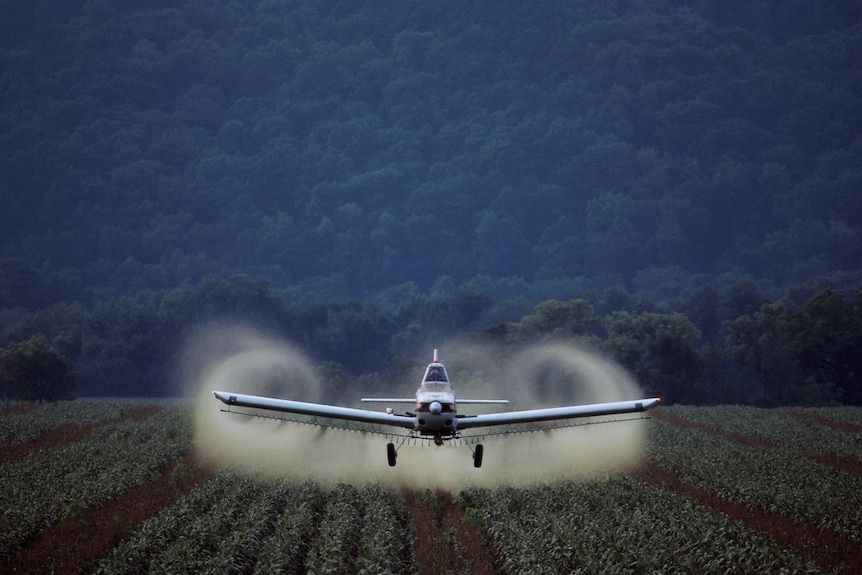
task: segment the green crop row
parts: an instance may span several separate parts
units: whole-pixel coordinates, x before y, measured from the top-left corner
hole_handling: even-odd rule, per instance
[[[719,426],[731,433],[774,438],[775,443],[786,447],[751,446],[727,436],[692,428],[683,428],[661,420],[652,420],[649,457],[672,471],[680,478],[724,499],[788,515],[794,519],[847,536],[862,543],[862,478],[805,457],[802,453],[825,452],[854,440],[843,436],[860,435],[827,429],[827,436],[836,436],[840,439],[799,443],[796,439],[809,424],[786,413],[761,410],[739,412],[724,410],[725,416]],[[708,408],[674,409],[670,412],[683,414],[692,421],[714,424],[718,421]]]
[[[862,456],[862,433],[832,428],[814,419],[819,416],[839,424],[844,423],[862,429],[862,409],[848,407],[825,410],[818,408],[789,408],[763,409],[747,406],[720,406],[708,408],[680,406],[674,406],[667,411],[699,424],[703,425],[725,434],[736,434],[749,438],[774,444],[801,454],[816,453],[830,453],[839,455]]]
[[[55,402],[45,404],[27,413],[8,413],[0,417],[0,447],[30,442],[36,440],[39,436],[64,424],[72,424],[81,425],[102,423],[119,418],[123,411],[129,409],[129,404],[121,402]]]
[[[97,573],[174,573],[191,572],[230,573],[245,572],[254,563],[263,542],[264,534],[270,531],[286,500],[276,486],[241,478],[233,474],[221,473],[211,480],[203,483],[190,494],[153,519],[146,522],[131,536],[117,546],[98,564]]]
[[[690,500],[646,485],[626,475],[615,475],[596,482],[513,489],[471,489],[461,494],[461,500],[500,560],[506,573],[554,574],[559,573],[804,573],[817,571],[794,554],[779,548],[764,535],[749,530],[725,516],[699,506]]]
[[[116,574],[201,572],[210,573],[392,573],[412,573],[415,569],[411,554],[404,551],[414,547],[406,513],[395,493],[375,486],[360,488],[341,484],[329,492],[310,482],[300,485],[287,482],[254,479],[226,470],[198,486],[187,496],[144,524],[100,561],[95,572]]]
[[[853,469],[812,460],[810,454],[837,454],[857,462],[861,410],[769,410],[735,407],[698,408],[661,406],[662,414],[644,423],[649,439],[643,455],[650,461],[644,472],[616,472],[585,482],[560,482],[522,487],[469,487],[456,498],[465,519],[474,524],[497,570],[507,573],[641,573],[664,572],[715,573],[819,573],[809,557],[778,542],[722,512],[708,500],[731,502],[754,514],[783,518],[843,537],[862,550],[862,479]],[[100,573],[416,573],[420,567],[417,560],[417,521],[439,521],[430,505],[411,514],[398,492],[376,485],[324,485],[252,477],[232,469],[221,469],[160,511],[126,535],[87,569]],[[66,414],[53,423],[101,422],[72,444],[48,446],[1,464],[0,564],[62,520],[84,517],[87,510],[103,507],[133,487],[147,483],[192,449],[190,410],[179,406],[166,408],[143,420],[122,420],[123,409],[72,402],[55,411]],[[49,419],[43,407],[29,413],[0,417],[0,426],[26,428],[17,418]],[[472,553],[460,545],[457,527],[440,533],[451,554]],[[652,468],[706,496],[691,496],[667,483],[668,478],[649,479]],[[847,425],[837,428],[822,421],[823,416]],[[446,564],[466,566],[470,561],[453,561]]]
[[[41,532],[64,520],[77,518],[88,509],[102,505],[133,487],[151,480],[191,448],[191,426],[183,408],[176,407],[163,410],[142,421],[119,421],[94,428],[86,436],[72,443],[32,452],[24,457],[0,464],[0,500],[4,503],[0,513],[0,560],[6,559]],[[92,412],[84,408],[85,418]]]

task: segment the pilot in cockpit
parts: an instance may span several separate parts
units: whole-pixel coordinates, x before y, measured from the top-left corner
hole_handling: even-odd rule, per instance
[[[446,374],[445,369],[442,365],[432,365],[428,367],[425,379],[426,382],[443,382],[448,383],[448,379]]]

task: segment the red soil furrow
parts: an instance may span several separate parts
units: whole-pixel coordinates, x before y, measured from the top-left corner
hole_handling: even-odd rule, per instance
[[[126,421],[142,421],[148,419],[162,410],[161,406],[155,405],[142,405],[130,409],[116,419],[108,423],[116,423]]]
[[[811,413],[800,413],[798,412],[790,414],[795,418],[803,420],[810,420],[834,430],[856,433],[862,432],[862,426],[850,423],[834,421],[820,415]]]
[[[450,493],[435,492],[431,505],[420,503],[417,492],[404,487],[401,492],[407,508],[414,520],[417,540],[417,559],[420,575],[431,575],[455,571],[464,571],[479,575],[491,575],[495,573],[491,559],[483,545],[481,538],[473,525],[463,519],[463,511],[458,504],[454,502]],[[457,542],[452,542],[451,537],[457,538]],[[440,508],[434,508],[439,504]]]
[[[14,406],[1,410],[0,411],[0,416],[7,415],[24,415],[36,410],[44,404],[40,403],[21,403]]]
[[[692,498],[700,504],[727,515],[749,528],[763,532],[779,544],[794,549],[804,557],[812,561],[822,570],[834,573],[856,573],[858,568],[862,563],[862,544],[842,535],[795,520],[782,514],[717,497],[702,489],[677,477],[673,472],[652,461],[644,460],[639,468],[630,473],[643,482],[677,494]]]
[[[495,572],[491,558],[483,544],[481,537],[473,524],[465,521],[462,508],[450,499],[445,512],[445,524],[457,534],[459,552],[464,553],[464,557],[469,568],[469,572],[474,575],[493,575]]]
[[[697,429],[711,435],[720,436],[743,446],[750,447],[779,448],[780,446],[772,442],[757,439],[734,433],[726,433],[706,425],[688,420],[675,414],[660,410],[652,413],[652,417],[672,424],[681,428]]]
[[[417,492],[405,487],[401,491],[407,510],[413,518],[416,531],[416,554],[419,570],[419,575],[431,575],[448,572],[452,566],[450,562],[451,556],[451,550],[443,543],[439,527],[432,511],[419,505]]]
[[[96,428],[125,421],[143,421],[161,410],[160,406],[146,405],[132,408],[116,419],[107,422],[86,424],[64,423],[53,429],[42,434],[38,438],[26,443],[10,445],[0,448],[0,464],[25,457],[31,453],[41,450],[70,444],[83,438]]]
[[[677,415],[664,412],[657,412],[652,416],[681,428],[697,429],[711,435],[719,436],[736,443],[748,447],[761,447],[771,449],[781,449],[780,445],[768,441],[756,439],[734,433],[726,433],[702,424],[688,420]],[[847,456],[830,453],[806,453],[802,455],[809,459],[831,467],[840,471],[862,477],[862,460],[852,456]],[[820,417],[802,414],[803,417]]]
[[[134,488],[102,507],[88,511],[79,518],[66,521],[44,532],[28,547],[20,552],[5,565],[0,565],[0,573],[77,573],[112,547],[141,523],[152,517],[187,493],[210,474],[209,470],[197,464],[192,455],[187,455],[176,462],[153,481]],[[187,473],[177,471],[178,466],[183,466]]]
[[[843,472],[854,475],[858,477],[862,477],[862,460],[852,456],[833,454],[835,453],[810,453],[805,455],[806,458],[816,461]]]
[[[53,429],[42,434],[31,442],[9,445],[0,449],[0,463],[16,460],[25,457],[31,453],[45,449],[65,445],[79,440],[88,434],[95,428],[96,424],[83,425],[71,423],[64,423]]]

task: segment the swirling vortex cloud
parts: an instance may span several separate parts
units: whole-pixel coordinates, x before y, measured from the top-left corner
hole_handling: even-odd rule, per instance
[[[632,420],[486,437],[483,467],[473,468],[470,448],[464,444],[439,446],[409,442],[400,448],[397,467],[388,467],[383,435],[222,412],[223,405],[212,396],[212,389],[318,402],[325,395],[309,361],[291,344],[246,327],[218,327],[202,329],[184,346],[181,376],[186,392],[195,396],[195,444],[200,458],[206,462],[266,476],[327,484],[347,483],[356,485],[374,483],[402,486],[456,490],[471,486],[525,485],[566,480],[584,480],[635,465],[644,446],[645,422]],[[505,358],[488,346],[466,345],[459,342],[445,360],[458,397],[503,397],[511,400],[514,409],[634,399],[641,398],[641,390],[624,369],[590,351],[561,342],[528,346]],[[461,387],[454,374],[473,374]]]

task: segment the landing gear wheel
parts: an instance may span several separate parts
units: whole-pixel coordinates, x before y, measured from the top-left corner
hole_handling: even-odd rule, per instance
[[[396,464],[397,455],[395,447],[393,443],[387,443],[387,451],[388,465],[393,468]]]
[[[473,456],[473,463],[475,468],[480,468],[482,464],[483,454],[483,444],[477,444],[474,451]]]

